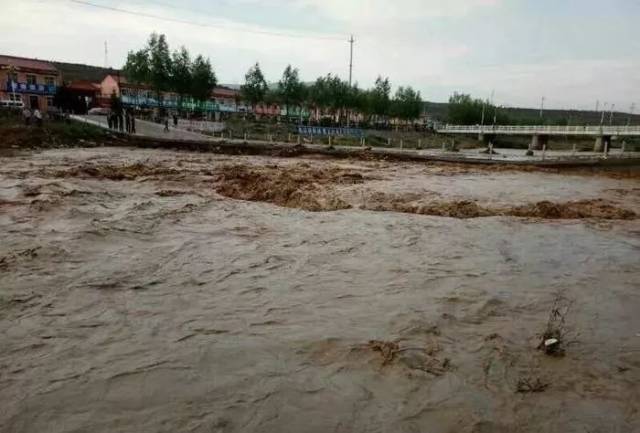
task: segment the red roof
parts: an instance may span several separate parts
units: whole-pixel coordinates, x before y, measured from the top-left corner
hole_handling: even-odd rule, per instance
[[[232,89],[224,87],[215,87],[212,93],[214,97],[229,98],[235,98],[238,94],[239,96],[239,91]]]
[[[94,83],[84,80],[72,81],[68,86],[69,89],[83,91],[88,91],[92,92],[99,91],[101,88],[100,84]]]
[[[53,74],[58,74],[58,70],[56,68],[53,64],[49,62],[36,59],[32,59],[5,55],[0,55],[0,68],[13,67],[20,69],[25,69],[37,71],[42,71]]]

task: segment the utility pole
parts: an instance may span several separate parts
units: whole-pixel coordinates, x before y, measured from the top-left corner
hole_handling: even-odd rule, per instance
[[[612,104],[610,114],[609,125],[612,126],[613,118],[614,114],[615,104]]]
[[[600,126],[602,127],[604,123],[604,119],[607,103],[605,102],[603,106],[602,113],[601,112],[601,117]]]
[[[632,103],[630,107],[630,112],[628,118],[627,124],[627,128],[629,128],[631,123],[631,119],[634,113],[635,109],[635,103]]]
[[[543,114],[545,98],[544,95],[541,99],[540,117],[541,121],[543,118]]]
[[[353,51],[355,39],[354,38],[352,34],[348,42],[350,43],[350,53],[349,74],[349,85],[351,88],[352,83],[353,63]]]

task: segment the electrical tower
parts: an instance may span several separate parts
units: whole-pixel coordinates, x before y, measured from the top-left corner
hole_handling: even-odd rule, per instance
[[[107,68],[109,67],[108,58],[108,45],[106,40],[104,43],[104,67]]]

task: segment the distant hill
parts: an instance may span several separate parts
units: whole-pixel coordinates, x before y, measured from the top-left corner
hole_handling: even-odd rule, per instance
[[[68,82],[80,80],[85,80],[98,83],[102,81],[106,75],[119,73],[120,71],[116,69],[80,64],[57,62],[51,62],[62,72],[63,80],[68,83]]]

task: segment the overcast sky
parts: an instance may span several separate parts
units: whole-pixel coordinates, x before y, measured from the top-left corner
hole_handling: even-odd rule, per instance
[[[355,35],[354,78],[362,87],[369,87],[378,75],[389,76],[394,86],[410,85],[421,91],[425,100],[446,101],[452,92],[459,91],[487,99],[495,89],[495,102],[502,105],[539,107],[542,95],[547,107],[594,109],[597,100],[616,104],[616,110],[627,111],[632,103],[640,107],[640,0],[212,0],[85,0],[89,3],[159,17],[153,18],[94,7],[71,0],[2,0],[0,53],[104,66],[104,41],[109,42],[108,66],[122,67],[128,50],[141,48],[152,31],[165,33],[172,48],[184,45],[194,54],[201,53],[211,58],[220,82],[239,85],[250,66],[258,60],[270,81],[276,81],[288,63],[298,67],[304,81],[313,81],[317,76],[332,73],[348,79],[349,35]]]

